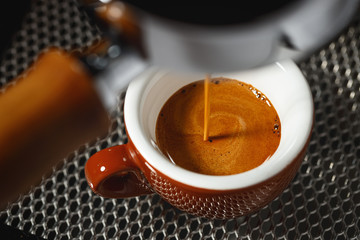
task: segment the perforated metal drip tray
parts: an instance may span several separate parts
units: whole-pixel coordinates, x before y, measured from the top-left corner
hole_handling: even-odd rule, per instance
[[[82,147],[65,159],[63,167],[55,170],[51,176],[43,179],[42,183],[10,205],[0,213],[0,222],[31,233],[46,239],[181,239],[275,239],[359,239],[360,235],[360,63],[359,51],[360,43],[360,22],[356,19],[344,32],[327,46],[299,65],[311,87],[315,106],[315,124],[307,154],[295,178],[284,192],[267,206],[252,215],[236,219],[226,220],[211,220],[195,217],[174,208],[155,194],[147,196],[127,199],[105,199],[94,194],[87,185],[84,175],[84,166],[89,156],[103,148],[126,142],[122,111],[123,93],[119,98],[119,107],[113,113],[111,129],[106,137],[88,145]],[[5,85],[32,62],[37,53],[49,45],[57,45],[66,49],[86,47],[99,37],[99,31],[89,24],[87,17],[78,8],[75,0],[39,0],[34,2],[31,10],[0,65],[0,84]]]

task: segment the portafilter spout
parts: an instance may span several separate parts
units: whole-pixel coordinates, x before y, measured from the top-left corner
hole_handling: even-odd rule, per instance
[[[237,6],[213,5],[209,4],[202,6],[186,6],[172,5],[160,7],[146,1],[126,0],[122,1],[96,1],[88,0],[93,4],[97,2],[99,12],[106,7],[108,11],[103,11],[102,17],[111,25],[116,25],[116,17],[123,15],[130,16],[127,26],[118,28],[128,32],[133,42],[140,46],[149,64],[175,70],[209,73],[216,72],[223,72],[253,68],[289,58],[296,61],[302,60],[329,42],[351,21],[359,6],[359,0],[277,0],[266,3],[262,1],[249,1],[246,5]]]

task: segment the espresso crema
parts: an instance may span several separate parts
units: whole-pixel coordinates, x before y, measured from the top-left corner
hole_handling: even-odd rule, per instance
[[[209,175],[230,175],[248,171],[260,165],[274,154],[279,144],[281,136],[281,124],[278,114],[268,98],[262,93],[251,85],[233,79],[223,78],[213,78],[210,83],[209,93],[210,101],[209,136],[208,142],[203,140],[204,130],[204,81],[200,80],[185,86],[172,95],[164,105],[159,114],[156,125],[156,139],[159,149],[175,164],[191,171]]]

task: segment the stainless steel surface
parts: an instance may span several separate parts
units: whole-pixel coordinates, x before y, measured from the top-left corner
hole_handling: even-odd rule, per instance
[[[171,69],[204,73],[235,71],[262,66],[276,61],[290,58],[296,61],[302,60],[310,55],[315,50],[321,47],[342,30],[358,11],[360,0],[304,0],[300,1],[287,1],[288,4],[277,10],[257,18],[253,21],[244,23],[224,26],[208,26],[183,23],[156,18],[152,15],[143,12],[139,13],[139,24],[142,28],[142,41],[149,60],[152,64],[159,65]],[[227,9],[219,5],[215,11],[210,6],[198,12],[208,13],[208,18],[221,20],[234,14],[241,15],[241,10],[248,9],[244,6],[237,11],[233,8]],[[195,11],[182,9],[183,15],[191,16]],[[207,19],[205,15],[198,14],[198,19]],[[258,6],[258,10],[267,7],[265,6]],[[143,5],[135,0],[135,5]],[[271,3],[276,5],[275,0]]]
[[[102,198],[92,193],[86,182],[84,175],[84,165],[89,156],[106,147],[126,142],[127,138],[124,130],[122,106],[124,93],[118,97],[119,105],[112,113],[112,126],[107,136],[82,147],[65,159],[63,166],[55,168],[51,176],[44,177],[42,183],[0,212],[0,222],[28,231],[38,236],[48,239],[238,239],[360,239],[360,233],[360,41],[360,20],[355,21],[328,45],[305,61],[299,64],[311,87],[315,105],[315,125],[307,155],[295,178],[287,189],[271,203],[256,213],[242,218],[227,220],[209,220],[189,215],[174,208],[155,194],[143,197],[115,200]],[[56,1],[52,0],[39,0],[34,2],[32,10],[0,65],[0,84],[5,85],[31,63],[42,48],[54,44],[69,49],[74,45],[83,49],[94,41],[99,38],[99,32],[78,9],[75,0]]]

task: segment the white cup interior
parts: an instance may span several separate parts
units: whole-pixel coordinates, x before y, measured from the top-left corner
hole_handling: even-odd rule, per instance
[[[296,65],[291,61],[282,61],[262,68],[240,72],[236,72],[220,74],[212,74],[212,77],[226,77],[249,83],[266,95],[277,111],[281,122],[281,138],[279,146],[273,156],[259,166],[249,171],[237,174],[224,176],[214,176],[195,173],[179,167],[169,161],[156,146],[155,128],[158,115],[162,107],[168,98],[180,88],[190,83],[205,78],[197,74],[182,74],[151,68],[132,81],[127,90],[124,109],[125,122],[129,136],[139,151],[152,167],[167,175],[175,180],[191,186],[208,189],[225,190],[241,188],[257,184],[278,173],[292,161],[304,147],[311,133],[313,118],[313,101],[311,92],[306,80]]]

